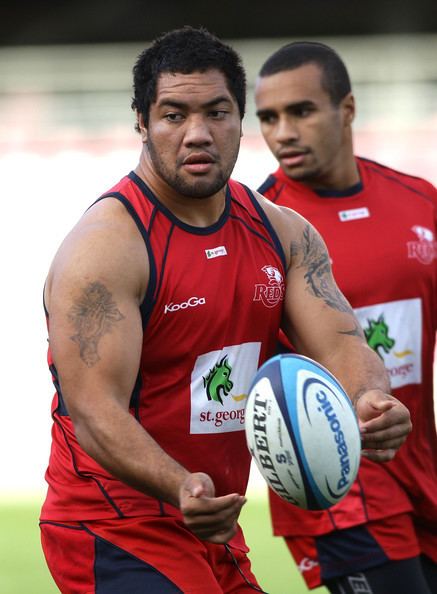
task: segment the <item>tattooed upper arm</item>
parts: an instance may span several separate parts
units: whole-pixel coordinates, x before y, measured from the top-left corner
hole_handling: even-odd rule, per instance
[[[120,311],[109,290],[100,282],[96,281],[88,284],[82,291],[80,295],[75,301],[68,314],[68,318],[75,328],[76,333],[69,338],[79,345],[79,349],[80,357],[89,368],[95,365],[100,359],[98,349],[99,341],[105,334],[109,333],[115,324],[124,319],[124,315]]]
[[[337,286],[333,278],[329,256],[324,244],[319,235],[312,226],[306,223],[300,240],[291,242],[290,247],[290,252],[294,266],[304,270],[304,277],[306,284],[306,290],[315,297],[323,300],[325,304],[335,310],[353,315],[353,310]],[[362,329],[354,322],[354,329],[339,332],[343,334],[362,336]]]

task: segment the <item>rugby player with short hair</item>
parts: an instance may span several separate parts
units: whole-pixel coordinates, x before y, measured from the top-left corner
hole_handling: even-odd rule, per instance
[[[389,373],[393,394],[410,409],[414,430],[395,459],[381,466],[363,455],[358,478],[345,499],[327,511],[307,512],[287,504],[271,491],[270,500],[274,533],[284,537],[310,589],[323,584],[334,594],[419,594],[437,593],[437,444],[433,406],[433,361],[437,323],[437,190],[426,181],[354,155],[352,125],[355,114],[355,102],[347,69],[338,54],[331,47],[315,42],[294,42],[284,46],[268,58],[260,70],[255,90],[257,112],[263,137],[280,165],[258,190],[274,203],[295,209],[316,227],[327,243],[335,277],[340,289],[354,308],[369,345],[385,364]],[[283,349],[292,348],[283,337]]]

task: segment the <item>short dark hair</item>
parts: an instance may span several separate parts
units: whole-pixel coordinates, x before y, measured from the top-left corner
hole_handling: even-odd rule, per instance
[[[322,85],[324,89],[329,95],[332,103],[337,106],[340,102],[351,90],[351,84],[348,72],[344,63],[340,57],[333,49],[326,45],[318,42],[301,41],[290,43],[282,47],[269,57],[262,66],[258,76],[264,77],[288,70],[293,70],[301,66],[312,63],[318,66],[322,72]]]
[[[149,118],[150,105],[156,100],[156,94],[158,78],[163,73],[173,73],[190,74],[194,72],[204,72],[210,69],[216,69],[223,73],[227,83],[228,89],[237,101],[241,119],[244,115],[246,99],[246,76],[241,58],[238,53],[204,28],[194,28],[190,26],[185,27],[168,32],[155,39],[151,46],[144,50],[138,57],[133,69],[133,83],[134,95],[131,105],[133,109],[142,114],[146,125]]]

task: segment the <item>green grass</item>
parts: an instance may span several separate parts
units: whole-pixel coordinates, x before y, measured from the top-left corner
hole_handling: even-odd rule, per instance
[[[252,565],[252,569],[263,589],[270,594],[308,594],[309,592],[302,577],[299,572],[282,538],[272,536],[272,532],[266,495],[251,494],[249,492],[247,501],[240,516],[240,522],[243,528],[247,543],[251,550],[249,555]],[[310,592],[315,594],[329,594],[325,588],[318,588]]]
[[[5,594],[60,594],[53,581],[46,566],[40,544],[38,520],[40,508],[40,501],[36,499],[28,500],[19,500],[14,501],[0,501],[0,557],[1,561],[0,580],[0,593]]]
[[[40,544],[38,521],[40,501],[35,498],[28,500],[18,499],[14,501],[8,500],[0,500],[0,565],[0,594],[59,594],[46,566]],[[307,594],[308,591],[282,539],[272,537],[266,497],[249,494],[248,501],[243,509],[241,520],[248,544],[251,549],[250,557],[253,570],[263,588],[270,594]],[[326,589],[316,589],[313,594],[327,594]]]

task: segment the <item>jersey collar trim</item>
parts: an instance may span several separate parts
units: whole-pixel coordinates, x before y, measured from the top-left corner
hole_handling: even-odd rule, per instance
[[[360,180],[358,183],[344,190],[314,190],[317,195],[322,198],[336,198],[349,197],[355,195],[363,190],[363,182]]]
[[[356,184],[344,190],[330,190],[314,189],[307,186],[302,182],[295,181],[289,178],[280,167],[277,170],[274,175],[278,179],[282,180],[289,186],[297,188],[304,188],[321,198],[344,198],[351,197],[359,193],[364,190],[363,175],[359,161],[357,162],[360,179]],[[266,184],[270,181],[267,179],[265,183]]]
[[[203,235],[207,235],[218,231],[226,222],[229,216],[231,205],[231,195],[229,185],[226,186],[225,207],[218,220],[212,225],[205,227],[199,227],[190,225],[177,218],[156,196],[148,186],[135,172],[131,171],[128,176],[140,189],[148,200],[154,204],[174,225],[192,234]]]

